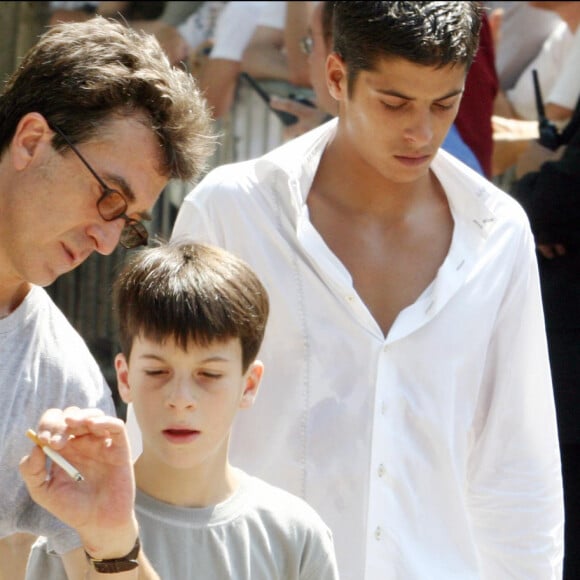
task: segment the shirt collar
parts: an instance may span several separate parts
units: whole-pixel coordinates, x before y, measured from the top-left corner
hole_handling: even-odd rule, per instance
[[[334,118],[311,131],[294,139],[265,155],[258,161],[257,172],[260,164],[274,165],[273,180],[274,190],[284,194],[281,198],[291,205],[291,213],[296,225],[313,182],[324,149],[336,131],[338,119]],[[455,223],[459,220],[465,221],[468,228],[479,241],[487,238],[497,221],[494,211],[492,190],[497,188],[488,180],[467,167],[462,163],[444,150],[440,149],[433,161],[431,168],[441,183],[450,205]]]

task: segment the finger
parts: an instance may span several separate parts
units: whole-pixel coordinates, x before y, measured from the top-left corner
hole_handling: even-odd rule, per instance
[[[538,250],[542,256],[548,259],[551,259],[555,257],[555,255],[550,245],[544,244],[538,244],[537,247]]]
[[[96,408],[89,408],[81,409],[74,407],[72,407],[65,410],[65,420],[69,432],[75,435],[82,434],[87,428],[91,420],[97,417],[101,417],[105,415],[103,410]]]
[[[45,485],[47,479],[46,462],[46,458],[41,449],[36,445],[32,450],[30,454],[22,458],[19,464],[19,469],[22,477],[29,490],[32,491],[40,488]]]
[[[294,113],[293,101],[279,97],[275,96],[271,96],[269,105],[274,109],[286,112]]]
[[[126,433],[125,423],[117,417],[109,416],[103,414],[102,416],[96,416],[91,418],[87,423],[93,433],[99,435],[106,432],[110,435],[117,435]]]
[[[36,431],[39,439],[43,445],[49,445],[53,444],[57,446],[61,445],[66,438],[67,425],[66,424],[64,411],[62,409],[52,408],[44,412],[39,421]]]
[[[558,256],[562,256],[566,254],[566,250],[563,244],[555,244],[554,247],[555,252]]]
[[[124,422],[119,418],[108,416],[103,416],[101,417],[94,417],[87,421],[86,426],[89,434],[98,438],[104,439],[107,446],[114,444],[118,446],[128,446],[128,439]]]
[[[313,108],[309,106],[296,101],[291,99],[284,99],[280,97],[272,96],[270,100],[270,106],[275,109],[291,113],[300,116],[307,114],[312,114]]]
[[[93,418],[90,423],[92,433],[96,436],[103,438],[107,447],[116,447],[119,454],[130,456],[130,446],[125,423],[119,418],[107,416]]]
[[[38,424],[37,435],[42,445],[48,445],[53,448],[60,450],[66,443],[72,435],[78,436],[86,432],[86,427],[83,429],[83,423],[92,417],[104,414],[102,410],[93,408],[87,409],[82,409],[72,406],[63,410],[54,408],[46,411],[42,416]]]

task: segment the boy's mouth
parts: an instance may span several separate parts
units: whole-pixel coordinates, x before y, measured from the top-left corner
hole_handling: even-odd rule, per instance
[[[188,443],[196,439],[200,435],[200,431],[192,429],[182,429],[171,428],[163,430],[163,434],[166,439],[173,443]]]

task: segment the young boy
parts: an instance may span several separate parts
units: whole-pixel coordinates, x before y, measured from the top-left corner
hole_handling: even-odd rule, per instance
[[[134,467],[137,490],[135,507],[141,545],[160,578],[171,580],[193,578],[216,579],[280,580],[301,579],[324,580],[338,577],[331,533],[315,511],[300,499],[230,466],[228,452],[231,428],[238,409],[250,408],[254,404],[264,367],[256,357],[262,341],[270,303],[265,288],[245,263],[224,250],[204,245],[165,245],[135,253],[118,277],[115,287],[115,305],[119,320],[121,352],[115,359],[119,392],[125,402],[132,402],[143,436],[143,450]],[[94,410],[68,410],[68,435],[76,435],[66,443],[63,454],[85,477],[85,482],[69,484],[73,489],[92,484],[90,461],[106,463],[96,452],[90,459],[76,455],[75,442],[80,444],[97,423],[114,429],[118,419],[97,416]],[[55,556],[48,553],[42,540],[34,546],[28,568],[28,578],[48,580],[66,577]],[[63,472],[56,467],[52,475],[68,483]],[[82,507],[90,510],[89,497]],[[65,516],[62,507],[54,515]]]

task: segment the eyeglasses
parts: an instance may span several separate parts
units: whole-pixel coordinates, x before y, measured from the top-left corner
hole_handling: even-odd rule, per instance
[[[120,244],[127,249],[131,249],[148,243],[148,232],[144,225],[139,221],[129,217],[126,213],[128,206],[127,202],[122,193],[109,187],[97,173],[65,134],[56,126],[56,125],[52,124],[50,126],[55,132],[59,134],[62,138],[96,179],[101,187],[103,192],[97,203],[97,208],[101,217],[106,221],[113,221],[121,218],[125,220],[125,224],[120,237]]]
[[[300,48],[304,54],[309,55],[311,55],[313,50],[313,40],[312,36],[308,35],[307,35],[300,40]]]

